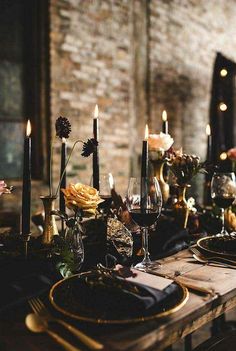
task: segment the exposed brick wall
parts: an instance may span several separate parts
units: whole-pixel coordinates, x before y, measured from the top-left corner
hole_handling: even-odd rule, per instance
[[[143,84],[149,82],[149,90],[150,126],[152,131],[161,131],[161,112],[164,108],[168,111],[170,133],[174,136],[176,148],[182,146],[186,152],[197,153],[204,159],[206,151],[206,140],[205,129],[208,119],[212,71],[216,50],[221,52],[232,59],[236,60],[236,25],[235,21],[236,11],[235,1],[212,0],[208,1],[200,0],[153,0],[149,1],[125,0],[93,0],[51,0],[51,51],[52,85],[51,89],[52,103],[52,124],[58,115],[65,115],[69,117],[73,126],[72,140],[90,137],[92,129],[92,117],[94,106],[97,102],[100,109],[101,148],[100,153],[101,171],[112,171],[115,177],[118,190],[124,193],[129,174],[132,151],[130,144],[135,150],[135,154],[140,153],[143,126],[146,118],[144,109],[141,117],[139,113],[140,102],[134,97],[140,95],[144,101],[147,97],[136,90],[138,85],[141,90]],[[85,182],[91,175],[91,160],[84,160],[75,153],[69,171],[73,180],[80,179]],[[148,81],[140,69],[140,65],[144,64],[149,64]],[[146,19],[146,28],[139,24]],[[54,169],[57,175],[58,157]]]
[[[130,173],[138,175],[137,160],[140,153],[145,121],[149,119],[149,125],[152,132],[159,132],[161,128],[161,111],[165,108],[168,114],[170,132],[174,138],[176,147],[182,146],[186,152],[196,153],[204,158],[206,151],[206,142],[205,127],[208,122],[212,69],[217,50],[236,62],[236,4],[234,0],[119,0],[50,0],[51,31],[50,35],[52,131],[56,118],[60,115],[66,116],[71,120],[73,130],[70,145],[78,138],[86,139],[92,136],[92,118],[95,104],[99,104],[100,114],[100,152],[101,172],[112,172],[115,178],[117,190],[124,195]],[[89,183],[91,175],[91,159],[84,159],[80,156],[78,147],[68,168],[69,180]],[[58,146],[55,151],[54,164],[54,184],[58,182],[59,150]],[[8,207],[8,202],[1,197],[1,207]],[[35,209],[40,204],[34,199]]]
[[[71,120],[72,128],[71,143],[78,138],[86,139],[92,136],[92,120],[94,108],[97,102],[100,112],[100,172],[112,172],[115,177],[117,188],[125,189],[129,173],[130,152],[129,147],[129,130],[130,116],[129,112],[130,96],[130,74],[132,65],[131,56],[131,1],[97,1],[51,0],[51,50],[52,84],[51,88],[52,98],[52,124],[58,115],[65,115]],[[87,183],[91,176],[91,159],[85,160],[75,152],[69,167],[69,174],[72,181],[81,180]],[[54,172],[58,174],[58,156],[55,160]]]

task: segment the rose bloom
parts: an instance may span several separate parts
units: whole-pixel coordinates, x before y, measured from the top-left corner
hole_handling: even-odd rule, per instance
[[[99,203],[103,202],[103,201],[99,196],[99,195],[98,191],[94,188],[80,183],[76,183],[76,184],[71,183],[66,189],[61,189],[61,190],[64,194],[65,202],[67,207],[73,210],[77,208],[81,209],[85,212],[91,214],[95,214],[96,212],[97,207]]]
[[[234,148],[232,148],[227,151],[228,158],[233,161],[236,161],[236,147]]]
[[[2,195],[4,193],[11,193],[10,189],[8,187],[7,189],[7,184],[3,181],[5,180],[0,180],[0,195]]]
[[[173,138],[168,134],[162,133],[162,132],[159,134],[150,134],[148,139],[148,143],[150,148],[150,150],[162,150],[166,151],[170,149],[174,142]]]

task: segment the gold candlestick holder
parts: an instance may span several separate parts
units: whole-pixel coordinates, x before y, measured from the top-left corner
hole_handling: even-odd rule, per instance
[[[27,234],[23,234],[21,235],[23,243],[23,255],[26,260],[28,259],[28,244],[30,240],[31,234],[31,232]]]

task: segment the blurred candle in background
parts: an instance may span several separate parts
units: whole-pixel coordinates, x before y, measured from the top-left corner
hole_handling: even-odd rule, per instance
[[[26,130],[26,134],[24,144],[24,151],[23,172],[23,179],[22,200],[22,235],[28,235],[30,232],[31,209],[31,136],[30,138],[31,132],[31,124],[29,120],[28,119]]]
[[[98,145],[93,153],[93,187],[97,189],[99,192],[99,151],[98,147],[99,147]],[[98,116],[99,114],[98,105],[96,104],[94,112],[93,125],[93,136],[95,140],[99,143],[99,123]]]
[[[65,167],[67,152],[66,138],[62,138],[61,153],[61,162],[60,177],[63,175],[61,182],[61,184],[60,188],[66,188],[66,172]],[[65,212],[66,211],[64,195],[60,190],[59,201],[59,207],[61,212]],[[63,173],[64,169],[65,170],[64,175]]]
[[[166,110],[163,110],[162,115],[162,132],[166,134],[168,134],[168,125],[167,114]]]
[[[209,124],[208,123],[206,127],[207,143],[207,161],[210,162],[212,161],[212,141],[211,128]]]
[[[148,125],[146,125],[145,130],[145,135],[142,146],[142,152],[141,169],[141,177],[148,177],[148,136],[149,134]]]

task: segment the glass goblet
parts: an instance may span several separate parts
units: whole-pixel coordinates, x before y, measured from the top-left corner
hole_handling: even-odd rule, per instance
[[[108,213],[110,209],[112,203],[112,199],[111,192],[114,187],[114,179],[112,175],[112,173],[103,173],[105,174],[100,174],[99,185],[99,191],[100,197],[104,200],[103,202],[99,204],[99,208],[102,213]]]
[[[222,222],[222,227],[221,231],[218,235],[229,235],[226,229],[225,228],[225,223],[224,219],[225,209],[226,209],[231,206],[235,199],[236,193],[236,188],[235,175],[233,172],[225,173],[216,172],[215,174],[214,172],[211,182],[211,195],[213,202],[214,200],[215,205],[221,208]]]
[[[153,265],[153,263],[150,258],[148,243],[148,233],[149,229],[157,220],[161,212],[162,204],[162,196],[158,181],[155,176],[150,178],[131,178],[129,182],[126,200],[128,210],[134,222],[141,227],[142,237],[142,249],[144,253],[144,257],[142,261],[135,266],[135,268],[144,270],[149,267]],[[157,264],[155,261],[155,267]]]

